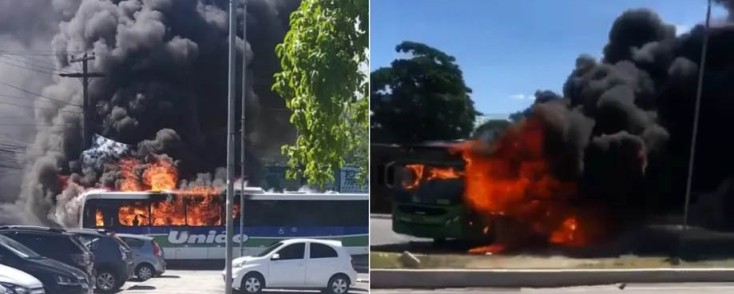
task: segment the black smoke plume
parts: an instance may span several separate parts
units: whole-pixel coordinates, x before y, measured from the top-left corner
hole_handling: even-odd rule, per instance
[[[5,25],[15,19],[19,22],[36,21],[44,25],[32,26],[35,31],[14,34],[22,36],[43,36],[46,51],[52,51],[55,63],[62,72],[79,72],[79,64],[70,63],[70,55],[78,56],[83,52],[93,53],[96,59],[90,63],[90,71],[102,73],[105,77],[92,79],[89,88],[92,128],[95,133],[118,142],[136,146],[130,154],[143,162],[164,155],[175,160],[181,178],[196,181],[196,174],[215,172],[226,163],[228,35],[227,0],[80,0],[53,1],[55,10],[47,9],[48,1],[24,1],[0,0],[0,8],[23,2],[36,9],[0,9],[0,24]],[[44,96],[55,99],[35,99],[35,134],[21,163],[23,175],[19,193],[12,203],[0,207],[0,223],[58,223],[74,225],[79,192],[85,188],[110,185],[119,177],[119,171],[110,165],[82,159],[83,146],[79,107],[82,103],[82,88],[79,80],[55,77],[37,91]],[[282,0],[250,0],[248,4],[248,42],[237,39],[238,65],[246,49],[248,60],[247,83],[247,119],[246,126],[248,146],[246,179],[251,183],[259,184],[260,170],[259,158],[277,153],[281,145],[290,142],[296,133],[289,123],[283,100],[271,91],[272,76],[280,68],[273,48],[281,41],[287,30],[289,14],[298,7],[300,1]],[[243,34],[238,23],[238,36]],[[238,93],[243,86],[237,85]],[[23,26],[13,22],[12,26]]]
[[[689,32],[677,35],[674,26],[664,23],[654,12],[644,9],[625,11],[612,25],[601,61],[586,55],[580,56],[560,95],[547,91],[538,91],[531,114],[546,122],[547,132],[546,148],[560,177],[580,181],[584,201],[603,202],[619,223],[634,222],[653,215],[681,213],[684,205],[698,75],[705,32],[703,25],[696,26]],[[714,26],[709,32],[709,49],[705,67],[692,190],[693,223],[722,228],[734,228],[732,219],[703,220],[712,213],[695,213],[705,205],[716,206],[717,215],[730,215],[734,210],[734,195],[729,188],[734,174],[734,141],[727,136],[731,127],[734,106],[734,27],[727,22]],[[731,7],[732,1],[719,1]]]

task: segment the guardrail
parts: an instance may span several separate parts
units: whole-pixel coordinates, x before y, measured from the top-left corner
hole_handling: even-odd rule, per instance
[[[561,270],[466,270],[442,269],[420,270],[384,269],[372,269],[370,273],[370,287],[376,289],[391,289],[408,288],[419,289],[472,288],[520,288],[525,287],[534,288],[582,286],[600,285],[620,283],[674,283],[697,282],[734,282],[734,269],[724,268],[664,268],[660,269],[583,269]]]

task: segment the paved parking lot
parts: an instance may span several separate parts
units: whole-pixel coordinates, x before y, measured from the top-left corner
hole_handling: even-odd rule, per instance
[[[125,294],[207,294],[209,293],[218,294],[224,293],[224,286],[221,276],[221,271],[213,270],[168,270],[163,276],[143,282],[128,281],[123,287],[120,293]],[[358,274],[358,283],[351,293],[368,293],[369,286],[367,274]],[[264,291],[264,293],[319,293],[319,291],[294,291],[275,290],[271,291]]]

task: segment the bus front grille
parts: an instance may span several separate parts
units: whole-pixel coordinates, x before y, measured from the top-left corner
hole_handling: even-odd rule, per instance
[[[408,205],[398,205],[398,210],[402,213],[417,215],[430,216],[438,216],[443,215],[447,213],[447,212],[444,208],[427,207]]]

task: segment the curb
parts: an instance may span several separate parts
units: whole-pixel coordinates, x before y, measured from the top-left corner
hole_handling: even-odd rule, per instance
[[[373,219],[392,219],[392,215],[390,214],[370,214],[370,218]]]
[[[409,288],[413,289],[474,288],[541,288],[602,285],[620,283],[665,283],[708,282],[734,282],[734,269],[728,268],[688,268],[684,269],[670,268],[663,269],[601,269],[543,270],[453,270],[449,269],[425,270],[404,270],[372,269],[370,273],[371,289],[390,289]]]

